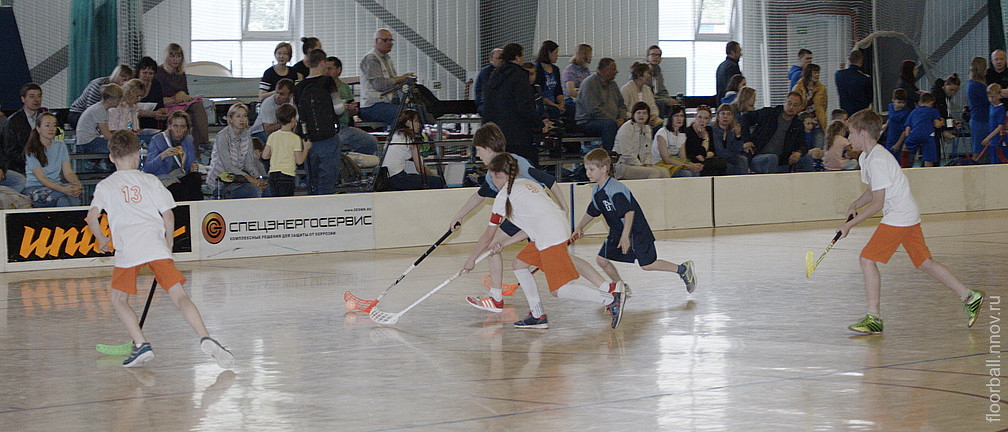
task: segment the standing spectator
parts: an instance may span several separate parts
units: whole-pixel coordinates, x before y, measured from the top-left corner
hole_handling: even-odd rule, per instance
[[[230,107],[227,114],[228,125],[217,134],[211,155],[211,159],[206,179],[206,183],[215,190],[215,195],[223,199],[244,198],[259,198],[268,185],[264,177],[266,173],[261,171],[263,166],[256,162],[253,156],[252,139],[248,132],[248,109],[243,103],[237,102]]]
[[[613,151],[620,156],[614,167],[614,176],[619,179],[669,178],[671,173],[665,168],[654,166],[652,162],[651,139],[652,134],[649,122],[652,115],[650,106],[644,102],[636,102],[632,109],[631,120],[624,122],[617,132]],[[647,72],[647,65],[640,63],[634,63],[641,65]]]
[[[819,79],[820,75],[820,67],[813,62],[805,66],[802,77],[794,87],[792,91],[799,93],[803,99],[802,111],[808,112],[813,115],[817,123],[813,130],[814,147],[819,148],[823,147],[824,126],[829,124],[827,122],[826,112],[828,100],[827,90]]]
[[[615,61],[610,58],[602,58],[599,62],[597,71],[583,81],[576,103],[576,122],[589,134],[602,137],[602,147],[607,150],[612,150],[617,130],[624,123],[627,110],[618,87],[613,81],[618,72]]]
[[[852,114],[869,107],[872,102],[872,86],[871,77],[863,70],[863,55],[860,50],[853,49],[848,57],[849,66],[845,69],[838,70],[835,74],[835,82],[839,98],[839,106],[845,111]]]
[[[742,55],[742,50],[740,44],[735,41],[731,41],[726,44],[726,58],[718,67],[716,73],[716,100],[721,100],[725,93],[729,82],[732,77],[737,74],[742,74],[739,63],[739,60]]]
[[[389,30],[383,28],[376,31],[374,37],[374,48],[363,57],[360,64],[361,82],[362,86],[360,112],[363,119],[369,121],[380,121],[386,124],[387,128],[391,129],[396,119],[400,103],[394,91],[398,86],[407,80],[416,78],[415,73],[409,73],[398,75],[389,54],[393,46],[394,40]],[[391,90],[389,94],[381,95]]]
[[[308,179],[308,193],[312,195],[325,194],[334,194],[340,181],[340,171],[342,163],[338,133],[338,119],[332,103],[331,95],[338,91],[338,86],[331,76],[325,74],[326,62],[326,53],[320,49],[309,52],[308,59],[310,68],[308,76],[295,85],[294,98],[304,132],[303,137],[313,142],[308,152],[306,171]]]
[[[20,93],[23,104],[22,108],[10,116],[3,128],[2,139],[2,145],[3,163],[0,167],[4,172],[3,179],[0,184],[14,189],[19,192],[24,191],[25,179],[25,162],[24,149],[32,131],[36,127],[37,118],[41,112],[42,92],[41,87],[34,83],[28,83],[21,86]]]
[[[164,104],[163,92],[159,83],[154,79],[158,66],[155,60],[147,56],[143,56],[138,62],[136,66],[136,71],[137,77],[144,85],[144,92],[140,100],[140,108],[138,112],[141,129],[160,129],[159,122],[166,120],[168,118],[168,114]]]
[[[574,55],[562,73],[561,78],[566,96],[565,101],[568,110],[574,112],[576,108],[575,104],[582,81],[592,73],[589,68],[592,58],[592,49],[590,45],[584,44],[579,44]]]
[[[959,108],[954,102],[954,97],[962,84],[956,72],[944,79],[938,78],[930,90],[931,95],[935,98],[934,107],[942,117],[942,127],[937,130],[935,136],[936,153],[941,157],[942,143],[943,139],[954,139],[955,137],[951,131],[960,129],[961,125],[956,118],[957,113],[961,112]]]
[[[703,168],[701,164],[689,162],[685,152],[685,144],[686,140],[685,125],[686,118],[685,109],[680,103],[671,107],[669,116],[666,120],[664,125],[655,135],[652,146],[652,158],[657,166],[667,169],[672,177],[696,177]]]
[[[990,66],[986,71],[986,85],[998,83],[1001,88],[1000,98],[1003,103],[1008,103],[1008,59],[1006,59],[1006,54],[1004,50],[998,49],[991,53],[991,62]]]
[[[626,106],[635,106],[637,102],[642,102],[648,105],[650,116],[648,120],[649,127],[658,127],[662,124],[662,120],[658,115],[659,108],[657,106],[655,97],[649,84],[651,81],[650,68],[646,63],[635,62],[631,67],[631,73],[630,80],[619,90]],[[626,112],[626,118],[632,118],[632,112]]]
[[[71,105],[69,109],[68,120],[72,127],[76,128],[78,120],[84,111],[89,107],[97,103],[101,100],[101,91],[102,87],[108,84],[115,84],[121,86],[127,81],[132,78],[134,72],[129,66],[123,65],[117,65],[109,76],[96,78],[89,82],[82,93]]]
[[[567,116],[562,85],[561,71],[555,64],[557,60],[559,48],[555,42],[546,39],[542,44],[538,52],[535,65],[536,69],[536,82],[543,90],[543,100],[548,118],[558,120]]]
[[[202,98],[198,96],[194,97],[189,95],[187,80],[184,68],[185,56],[181,46],[175,43],[170,43],[165,51],[164,62],[157,71],[154,78],[160,84],[164,97],[164,103],[168,108],[168,112],[184,108],[192,120],[192,132],[198,156],[202,145],[209,143],[209,133],[207,113]]]
[[[746,86],[746,80],[744,76],[739,74],[733,76],[729,82],[725,95],[721,98],[720,103],[725,104],[730,104],[737,98],[738,92],[741,88]]]
[[[304,58],[293,66],[290,68],[299,76],[294,81],[296,82],[309,76],[310,70],[308,63],[308,56],[310,52],[316,49],[323,49],[319,39],[315,37],[302,37],[301,39]]]
[[[271,196],[275,197],[288,196],[293,196],[295,191],[295,181],[297,165],[302,164],[311,146],[311,141],[306,141],[293,132],[297,122],[297,112],[293,105],[285,103],[277,109],[276,118],[281,125],[281,129],[270,135],[261,154],[261,159],[270,161],[269,178],[268,182]]]
[[[287,42],[281,42],[275,47],[274,54],[276,63],[269,68],[265,70],[260,82],[259,87],[258,99],[261,102],[276,92],[276,86],[279,81],[283,79],[288,79],[294,82],[300,80],[304,76],[299,76],[295,70],[286,64],[292,59],[292,45]]]
[[[440,189],[445,186],[444,180],[432,174],[424,163],[419,148],[418,138],[423,126],[423,122],[417,111],[407,109],[401,113],[398,124],[399,128],[391,137],[383,163],[388,171],[389,190],[396,190]]]
[[[486,83],[494,69],[501,66],[502,63],[501,54],[504,51],[500,48],[494,48],[490,53],[488,59],[488,65],[479,71],[474,86],[474,95],[475,105],[478,112],[482,111],[482,106],[485,99],[485,89]]]
[[[736,118],[735,113],[730,104],[722,104],[717,108],[716,121],[711,125],[712,139],[712,145],[715,156],[725,160],[727,165],[727,175],[733,175],[748,174],[748,160],[743,153],[741,127]]]
[[[291,79],[284,78],[277,82],[276,87],[272,95],[265,98],[259,106],[259,113],[249,131],[250,135],[254,138],[258,138],[265,143],[269,135],[280,129],[281,125],[276,116],[276,111],[279,106],[290,102],[294,91],[294,83]]]
[[[911,60],[906,60],[901,63],[898,81],[896,87],[903,89],[907,92],[908,98],[908,108],[912,110],[916,108],[921,95],[921,92],[916,84],[918,77],[919,68],[915,62]]]
[[[907,95],[905,90],[897,88],[893,92],[892,100],[888,107],[888,117],[883,129],[886,131],[886,141],[885,146],[894,156],[898,158],[902,150],[903,143],[907,136],[905,129],[907,125],[907,121],[911,111],[907,106]],[[983,124],[986,126],[986,120]]]
[[[502,54],[502,65],[493,71],[487,83],[483,115],[484,122],[494,122],[500,127],[506,139],[506,151],[525,157],[534,167],[538,167],[538,150],[533,144],[533,134],[544,129],[544,123],[538,114],[535,105],[535,96],[528,71],[521,66],[524,62],[523,49],[518,43],[510,43],[504,46]]]
[[[151,140],[143,167],[143,171],[158,177],[171,193],[175,201],[197,201],[203,199],[201,187],[202,182],[192,136],[189,116],[183,111],[176,111],[169,116],[166,130],[154,136]]]
[[[87,108],[80,117],[76,131],[76,144],[79,152],[86,153],[108,153],[107,141],[112,135],[109,124],[108,110],[119,105],[123,98],[123,92],[121,87],[115,84],[108,84],[101,89],[101,101]]]
[[[686,130],[686,141],[685,145],[687,158],[691,161],[702,165],[701,176],[711,176],[724,175],[726,171],[726,161],[716,156],[712,144],[713,129],[708,125],[711,119],[711,112],[709,106],[702,105],[697,108],[693,123]]]
[[[813,59],[813,55],[811,51],[802,47],[798,52],[797,57],[797,63],[791,67],[788,73],[788,77],[790,82],[790,88],[794,88],[798,81],[802,76],[803,70],[805,66],[811,63]]]
[[[791,91],[787,96],[784,104],[773,107],[767,107],[743,114],[742,138],[744,151],[751,154],[751,170],[757,173],[770,173],[796,171],[801,172],[811,172],[813,168],[812,158],[808,155],[803,124],[798,117],[803,101],[802,95]]]
[[[378,147],[378,140],[372,135],[354,126],[353,117],[359,113],[359,105],[354,99],[353,93],[349,85],[339,79],[343,70],[341,60],[333,56],[326,58],[325,74],[331,77],[337,85],[337,91],[331,94],[334,110],[338,117],[338,134],[342,152],[352,152],[369,155],[377,155]]]
[[[81,184],[71,166],[66,145],[63,141],[55,141],[58,130],[56,117],[50,113],[43,113],[37,117],[36,128],[32,131],[24,150],[27,171],[25,193],[31,198],[33,207],[63,207],[80,205]]]
[[[943,125],[940,113],[933,107],[934,99],[929,93],[920,94],[919,105],[911,111],[904,129],[907,135],[901,155],[900,162],[903,168],[911,167],[918,151],[922,153],[923,167],[933,167],[938,161],[937,149],[934,144],[935,130]]]
[[[999,153],[999,147],[1001,146],[1005,130],[1006,114],[1006,108],[1004,103],[999,98],[1002,90],[997,83],[989,84],[987,91],[988,99],[990,104],[988,122],[990,132],[981,142],[982,147],[986,148],[989,164],[1000,164]]]
[[[973,154],[979,154],[982,150],[982,141],[985,136],[990,130],[988,123],[988,117],[990,104],[986,94],[987,81],[986,83],[987,65],[986,59],[982,57],[974,57],[971,62],[970,73],[970,78],[967,84],[967,98],[970,111],[969,125],[971,140]]]
[[[660,109],[655,114],[661,118],[667,118],[671,106],[679,103],[678,100],[672,98],[665,86],[664,79],[660,65],[662,58],[662,51],[657,45],[653,45],[648,48],[645,60],[650,68],[651,81],[648,83],[653,91],[656,105]]]

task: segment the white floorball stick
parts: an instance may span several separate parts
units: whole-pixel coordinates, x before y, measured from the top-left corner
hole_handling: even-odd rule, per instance
[[[377,308],[372,308],[369,314],[370,318],[376,323],[386,325],[392,325],[396,323],[401,316],[432,295],[461,275],[463,271],[459,271],[410,305],[400,312],[394,314],[382,311]],[[474,263],[477,264],[489,256],[492,252],[488,250],[478,257]]]

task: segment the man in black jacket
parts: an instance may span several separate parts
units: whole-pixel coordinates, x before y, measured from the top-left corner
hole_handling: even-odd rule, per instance
[[[797,118],[803,102],[802,96],[796,92],[789,92],[783,106],[768,107],[745,113],[742,118],[743,150],[751,156],[751,170],[757,173],[797,172],[809,172],[813,170],[812,160],[808,153],[802,121]]]
[[[484,90],[482,117],[485,122],[495,122],[505,135],[507,151],[525,157],[534,166],[538,166],[538,151],[533,142],[534,134],[543,130],[544,124],[537,112],[534,101],[535,97],[529,78],[529,73],[521,66],[524,62],[523,49],[518,43],[511,43],[504,46],[501,56],[502,64],[493,70]]]
[[[23,108],[11,115],[3,129],[2,136],[2,151],[0,155],[0,185],[7,186],[20,193],[25,189],[25,162],[24,149],[31,132],[34,128],[36,119],[41,111],[42,95],[41,87],[34,83],[26,83],[20,90]]]
[[[726,93],[729,82],[734,75],[738,74],[742,74],[739,63],[742,52],[740,44],[735,41],[731,41],[726,44],[726,58],[718,67],[716,73],[716,100],[720,101]]]

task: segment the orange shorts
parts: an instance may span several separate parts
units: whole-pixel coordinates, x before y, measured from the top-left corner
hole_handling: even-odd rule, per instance
[[[884,224],[880,224],[862,251],[860,257],[876,262],[887,263],[901,243],[904,247],[915,267],[919,267],[926,260],[932,256],[926,245],[920,224],[904,227],[896,227]]]
[[[127,294],[136,294],[136,279],[140,269],[145,266],[149,266],[154,274],[157,283],[161,285],[164,290],[167,291],[176,284],[185,283],[186,279],[179,270],[175,267],[172,259],[161,259],[129,268],[125,268],[115,267],[112,276],[111,287]]]
[[[545,274],[550,292],[556,291],[565,284],[580,277],[568,253],[567,243],[563,243],[549,247],[543,250],[538,250],[534,242],[529,242],[523,250],[518,254],[516,258],[521,261],[537,267]]]

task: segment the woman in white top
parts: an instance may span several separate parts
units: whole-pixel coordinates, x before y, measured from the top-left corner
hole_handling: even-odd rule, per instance
[[[702,165],[689,162],[685,153],[685,144],[686,140],[685,129],[686,114],[683,105],[673,105],[670,110],[670,115],[665,124],[655,135],[651,149],[653,158],[656,166],[667,169],[672,177],[696,177],[702,169]]]
[[[670,178],[670,170],[652,165],[651,136],[651,127],[648,123],[651,116],[651,110],[648,104],[644,102],[638,102],[632,106],[631,121],[624,122],[617,132],[614,145],[613,151],[621,155],[615,166],[615,175],[617,179]]]
[[[417,141],[423,124],[419,114],[414,110],[402,110],[397,124],[401,126],[395,132],[389,141],[382,165],[388,170],[388,190],[410,190],[443,188],[446,184],[441,178],[433,174],[424,164]]]

